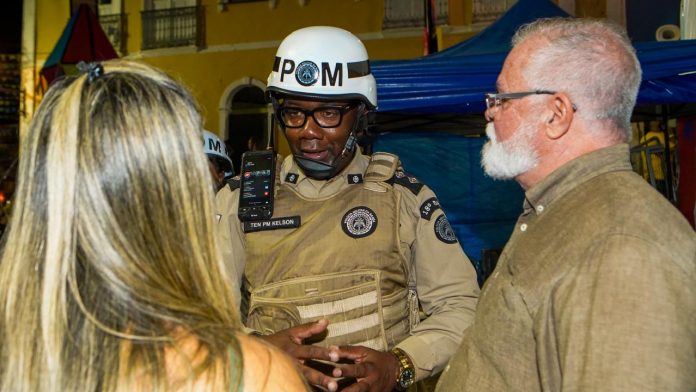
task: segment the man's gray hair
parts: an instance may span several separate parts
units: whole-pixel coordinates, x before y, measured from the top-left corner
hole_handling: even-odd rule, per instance
[[[547,41],[534,50],[523,72],[523,76],[530,87],[534,89],[555,91],[567,93],[578,109],[577,115],[587,120],[610,121],[620,134],[613,135],[623,141],[631,140],[630,118],[636,99],[641,78],[641,69],[633,47],[624,30],[615,24],[603,20],[566,18],[541,19],[521,27],[512,38],[513,47],[530,38],[540,38]]]

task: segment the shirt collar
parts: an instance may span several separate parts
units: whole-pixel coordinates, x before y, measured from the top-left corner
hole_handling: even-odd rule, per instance
[[[280,178],[281,184],[286,184],[292,186],[305,196],[310,197],[327,197],[332,195],[348,186],[348,175],[363,174],[370,160],[357,147],[354,156],[348,166],[335,176],[327,180],[319,180],[307,177],[291,155],[287,156],[284,160],[281,169]],[[297,175],[296,181],[290,183],[287,181],[289,172]]]
[[[538,216],[551,203],[579,185],[591,179],[606,173],[616,171],[632,170],[629,158],[629,146],[624,142],[588,153],[572,160],[554,171],[525,193],[524,214],[534,211]]]

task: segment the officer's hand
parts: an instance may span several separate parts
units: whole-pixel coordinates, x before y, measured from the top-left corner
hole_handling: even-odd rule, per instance
[[[374,392],[386,392],[391,391],[395,388],[398,375],[400,368],[398,361],[395,356],[390,353],[377,351],[363,346],[340,346],[338,353],[342,360],[352,360],[354,364],[337,364],[332,376],[337,377],[353,377],[357,379],[357,382],[344,389],[343,392],[361,392],[365,391]]]
[[[337,387],[337,383],[333,378],[307,366],[303,362],[308,359],[313,359],[328,360],[334,362],[338,361],[338,355],[335,348],[331,349],[312,345],[303,345],[304,340],[318,334],[322,333],[326,330],[328,323],[327,319],[300,325],[276,332],[276,334],[260,336],[259,337],[281,349],[299,362],[301,371],[306,379],[310,384],[322,386],[330,391],[336,391]]]

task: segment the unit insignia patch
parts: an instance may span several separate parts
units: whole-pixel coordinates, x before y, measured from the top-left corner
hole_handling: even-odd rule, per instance
[[[319,68],[314,62],[310,61],[302,61],[297,67],[295,73],[295,77],[298,83],[304,86],[310,86],[316,83],[318,79],[319,73]]]
[[[374,232],[377,226],[378,222],[376,214],[370,209],[361,205],[360,207],[356,207],[348,211],[343,217],[341,221],[341,225],[344,232],[349,236],[353,238],[362,238],[368,236]]]
[[[436,237],[443,242],[449,244],[453,244],[457,242],[457,240],[453,230],[450,225],[445,215],[443,214],[436,219],[434,226],[434,229]]]

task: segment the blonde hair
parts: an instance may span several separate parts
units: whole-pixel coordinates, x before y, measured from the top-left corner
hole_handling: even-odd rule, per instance
[[[13,391],[111,391],[139,385],[144,390],[172,390],[164,364],[164,350],[176,349],[173,329],[182,330],[195,337],[206,359],[200,365],[190,367],[189,382],[203,373],[218,373],[227,385],[240,384],[241,362],[231,371],[230,351],[241,359],[236,335],[240,326],[232,292],[215,242],[211,186],[207,160],[202,148],[201,122],[195,102],[183,87],[158,70],[135,62],[115,61],[103,63],[103,75],[90,81],[86,75],[65,79],[49,89],[21,143],[19,178],[12,219],[5,237],[0,265],[0,370],[0,390]]]

